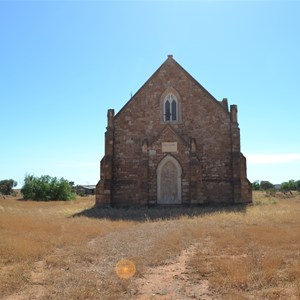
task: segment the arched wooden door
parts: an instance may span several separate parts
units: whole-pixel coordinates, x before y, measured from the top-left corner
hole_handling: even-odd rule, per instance
[[[181,178],[182,170],[180,165],[176,159],[172,156],[168,155],[160,162],[157,168],[157,204],[182,204],[181,187]]]

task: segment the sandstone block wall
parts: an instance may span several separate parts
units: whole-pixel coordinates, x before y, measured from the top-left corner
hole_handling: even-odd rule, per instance
[[[240,133],[237,121],[237,106],[232,105],[229,112],[226,98],[219,102],[180,66],[170,55],[163,64],[119,112],[115,116],[113,110],[108,110],[108,125],[105,137],[106,144],[104,157],[101,162],[101,177],[97,186],[96,205],[157,205],[157,169],[160,162],[168,155],[176,159],[182,171],[181,178],[181,204],[200,204],[212,202],[248,202],[252,200],[251,186],[246,176],[246,160],[240,152]],[[178,101],[178,117],[176,121],[170,122],[164,122],[163,102],[165,97],[168,93],[172,93]],[[177,144],[169,152],[162,148],[164,143]]]

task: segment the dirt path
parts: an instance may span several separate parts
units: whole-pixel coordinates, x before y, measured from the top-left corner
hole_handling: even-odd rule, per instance
[[[138,288],[136,300],[160,299],[169,300],[175,300],[179,299],[183,300],[188,299],[194,299],[209,300],[216,299],[209,290],[208,280],[194,281],[191,279],[187,265],[187,261],[195,254],[196,244],[182,251],[176,260],[166,262],[166,265],[148,269],[148,272],[142,278],[138,278],[135,282]]]

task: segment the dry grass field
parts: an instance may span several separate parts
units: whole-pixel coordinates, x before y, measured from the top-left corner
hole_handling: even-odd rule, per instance
[[[220,207],[128,209],[93,209],[94,197],[79,198],[69,202],[43,202],[23,201],[17,198],[0,199],[0,299],[7,299],[153,299],[300,299],[300,195],[267,195],[261,192],[255,192],[255,205],[248,206]]]

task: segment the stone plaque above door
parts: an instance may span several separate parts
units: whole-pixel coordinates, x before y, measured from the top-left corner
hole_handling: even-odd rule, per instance
[[[162,142],[162,152],[177,152],[177,142]]]

